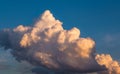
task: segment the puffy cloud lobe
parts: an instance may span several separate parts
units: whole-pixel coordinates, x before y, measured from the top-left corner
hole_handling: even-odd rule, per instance
[[[104,73],[109,74],[120,74],[120,65],[116,60],[115,62],[109,54],[104,55],[106,54],[100,54],[102,55],[97,54],[99,55],[96,55],[96,59],[99,64],[101,65],[105,65],[108,70],[109,71],[105,71]]]
[[[101,56],[99,55],[96,56],[95,49],[94,50],[95,44],[95,42],[90,38],[80,38],[80,33],[79,29],[75,28],[75,27],[70,30],[64,30],[62,26],[62,21],[61,23],[58,19],[57,21],[50,12],[49,10],[48,10],[44,12],[41,17],[33,26],[29,27],[28,26],[26,27],[21,25],[14,29],[9,29],[0,31],[0,44],[5,47],[13,49],[12,52],[13,56],[19,61],[23,61],[24,60],[29,62],[34,65],[44,66],[44,67],[55,70],[64,71],[83,72],[94,72],[103,70],[107,70],[105,69],[110,67],[107,65],[111,63],[105,63],[104,64],[104,59],[100,60],[98,59],[101,59]],[[117,73],[119,66],[111,71],[114,71]],[[116,62],[113,62],[113,64],[120,65]],[[105,60],[105,61],[109,61],[107,60]],[[112,70],[108,70],[110,71]]]

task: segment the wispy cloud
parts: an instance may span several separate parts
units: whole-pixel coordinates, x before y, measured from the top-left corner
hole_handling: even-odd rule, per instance
[[[120,34],[108,34],[104,36],[103,39],[104,43],[109,46],[112,47],[110,46],[115,46],[120,44]]]

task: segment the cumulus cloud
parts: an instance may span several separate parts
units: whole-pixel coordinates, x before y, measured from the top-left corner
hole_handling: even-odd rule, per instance
[[[99,64],[101,65],[105,65],[105,67],[109,70],[104,73],[106,74],[119,74],[120,72],[120,65],[116,60],[115,62],[109,54],[103,54],[99,55],[100,54],[96,55],[96,59]]]
[[[58,20],[56,20],[50,12],[49,10],[46,10],[41,16],[39,20],[32,26],[26,26],[20,25],[17,27],[13,29],[5,29],[0,31],[0,42],[1,46],[4,46],[7,50],[7,48],[11,48],[12,50],[12,52],[11,52],[16,59],[16,60],[21,61],[27,61],[32,64],[35,65],[40,66],[53,70],[57,71],[72,72],[78,72],[82,73],[93,72],[103,71],[105,70],[110,74],[115,73],[113,74],[117,74],[120,73],[120,66],[118,62],[113,60],[112,59],[109,55],[102,54],[102,55],[96,53],[95,50],[95,42],[90,38],[84,38],[80,37],[80,31],[79,29],[75,27],[69,30],[67,30],[63,29],[62,24],[63,23]],[[108,59],[110,60],[105,60]]]

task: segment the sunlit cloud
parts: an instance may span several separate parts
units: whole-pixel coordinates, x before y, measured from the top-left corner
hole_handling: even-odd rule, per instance
[[[79,29],[75,27],[69,30],[65,30],[62,26],[62,22],[59,22],[61,21],[55,19],[49,10],[46,10],[41,16],[39,20],[32,26],[26,26],[20,25],[17,27],[13,29],[4,29],[0,31],[0,44],[5,47],[5,49],[11,48],[12,50],[11,52],[15,59],[20,62],[22,61],[26,61],[33,65],[37,66],[41,66],[51,70],[65,72],[77,72],[82,73],[95,72],[99,73],[99,71],[104,71],[105,73],[112,74],[116,74],[120,73],[120,66],[118,62],[113,60],[111,56],[108,54],[97,54],[95,51],[95,41],[90,38],[89,37],[85,38],[80,37],[80,31]]]

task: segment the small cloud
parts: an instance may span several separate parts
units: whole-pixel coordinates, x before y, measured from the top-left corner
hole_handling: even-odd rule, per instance
[[[112,47],[118,47],[120,44],[120,40],[119,42],[120,38],[120,34],[109,34],[105,35],[103,39],[103,43],[105,46]]]

